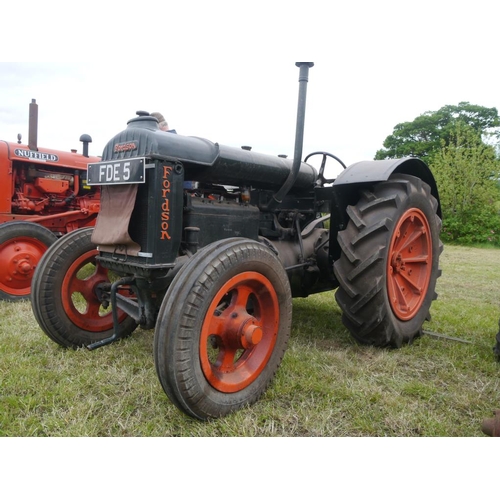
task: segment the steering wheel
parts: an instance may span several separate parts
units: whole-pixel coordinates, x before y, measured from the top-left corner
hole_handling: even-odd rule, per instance
[[[321,151],[317,151],[309,154],[303,161],[307,163],[308,159],[313,156],[318,155],[322,155],[322,160],[318,176],[321,181],[322,185],[326,183],[333,183],[336,179],[327,179],[324,177],[324,173],[327,157],[333,158],[335,160],[340,163],[344,170],[348,167],[336,156],[330,153]]]

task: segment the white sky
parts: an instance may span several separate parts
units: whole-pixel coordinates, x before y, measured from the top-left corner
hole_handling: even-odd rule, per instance
[[[462,101],[500,109],[498,20],[494,1],[455,2],[447,1],[328,1],[247,2],[211,1],[145,2],[86,2],[67,14],[50,1],[28,4],[24,10],[6,6],[15,22],[5,24],[0,33],[0,60],[38,62],[0,62],[0,139],[14,142],[19,132],[27,144],[29,103],[35,98],[39,106],[38,146],[81,151],[80,134],[89,133],[93,139],[89,153],[99,156],[106,142],[125,127],[137,110],[160,111],[178,133],[202,137],[230,146],[252,145],[254,151],[293,156],[299,73],[295,60],[314,60],[309,77],[303,154],[322,149],[339,156],[347,164],[372,158],[397,123],[412,120],[424,112]]]

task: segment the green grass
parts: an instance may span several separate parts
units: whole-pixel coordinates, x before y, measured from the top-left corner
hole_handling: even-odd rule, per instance
[[[446,246],[440,262],[444,273],[438,282],[439,299],[432,306],[432,320],[424,325],[429,334],[397,351],[358,346],[342,325],[340,311],[331,292],[294,300],[294,317],[291,339],[285,358],[271,387],[255,405],[224,418],[205,423],[191,419],[176,409],[164,393],[156,376],[153,358],[153,331],[136,331],[130,338],[94,351],[62,349],[44,335],[33,317],[29,303],[0,303],[0,436],[473,436],[483,436],[480,423],[500,406],[500,365],[492,353],[500,315],[500,250]]]

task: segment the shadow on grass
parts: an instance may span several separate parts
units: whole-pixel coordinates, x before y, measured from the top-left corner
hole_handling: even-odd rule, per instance
[[[335,348],[344,348],[357,345],[342,322],[341,317],[341,311],[336,303],[333,291],[314,295],[306,298],[297,298],[293,299],[292,339],[326,349]],[[153,349],[154,335],[155,329],[143,330],[138,327],[130,337],[118,341],[122,348],[131,349],[152,353]]]
[[[341,311],[336,302],[333,291],[310,296],[306,298],[294,298],[293,305],[292,339],[302,342],[314,344],[319,349],[345,348],[350,347],[356,344],[343,324],[341,318]]]

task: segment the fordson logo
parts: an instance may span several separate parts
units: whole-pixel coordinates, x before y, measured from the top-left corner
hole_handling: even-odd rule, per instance
[[[120,143],[115,145],[114,148],[114,152],[117,153],[132,151],[137,149],[138,145],[137,141],[130,141],[132,142]]]
[[[19,157],[24,158],[42,161],[58,162],[59,160],[58,156],[54,154],[48,153],[43,153],[35,151],[19,149],[15,149],[15,155]]]

